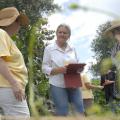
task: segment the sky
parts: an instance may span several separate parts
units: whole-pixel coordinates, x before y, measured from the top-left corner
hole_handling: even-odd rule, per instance
[[[106,22],[114,19],[119,18],[120,14],[119,15],[120,11],[119,7],[120,5],[120,0],[54,0],[54,3],[59,4],[57,5],[61,6],[62,10],[61,12],[57,12],[49,17],[48,21],[50,29],[56,30],[57,26],[62,23],[64,23],[68,24],[71,28],[72,33],[71,34],[70,43],[74,46],[75,46],[79,60],[79,62],[83,63],[83,62],[87,64],[86,70],[84,71],[88,71],[88,67],[92,64],[91,63],[95,64],[94,54],[91,50],[91,43],[95,38],[97,34],[96,31],[100,25],[106,23]],[[68,6],[72,3],[77,3],[77,4],[82,6],[86,6],[89,8],[94,8],[99,10],[103,10],[106,12],[112,13],[112,15],[109,15],[104,13],[93,11],[85,11],[81,9],[73,10],[69,9],[69,7]],[[115,15],[117,16],[112,16]]]

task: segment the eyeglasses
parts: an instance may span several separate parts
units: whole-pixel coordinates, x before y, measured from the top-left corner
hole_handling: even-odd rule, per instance
[[[112,30],[114,31],[120,31],[120,27],[117,27]]]
[[[112,31],[113,34],[120,34],[120,27],[116,27],[118,28],[114,28]]]

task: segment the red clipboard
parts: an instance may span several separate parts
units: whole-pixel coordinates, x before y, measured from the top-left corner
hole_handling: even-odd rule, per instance
[[[69,64],[67,67],[67,71],[64,75],[65,84],[66,88],[77,88],[82,86],[81,78],[80,73],[81,72],[83,71],[84,67],[86,64],[82,63],[84,64]],[[79,70],[79,74],[78,72]]]

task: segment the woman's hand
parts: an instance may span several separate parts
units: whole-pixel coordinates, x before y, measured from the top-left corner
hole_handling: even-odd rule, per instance
[[[59,67],[58,69],[59,73],[64,73],[62,74],[66,73],[67,68],[66,67],[66,66],[62,67]]]
[[[61,74],[65,74],[67,70],[67,67],[66,66],[62,67],[55,68],[51,71],[51,75]]]
[[[102,90],[104,87],[105,86],[97,86],[97,88]]]
[[[21,84],[18,82],[14,82],[16,83],[12,84],[12,89],[16,99],[19,101],[21,101],[25,99],[25,92],[22,88]]]
[[[104,85],[108,85],[114,83],[115,83],[115,81],[105,80],[105,81]]]

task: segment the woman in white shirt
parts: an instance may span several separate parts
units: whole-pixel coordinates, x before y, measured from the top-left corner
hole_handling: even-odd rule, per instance
[[[49,79],[50,86],[50,90],[52,97],[54,103],[56,108],[56,115],[58,115],[63,116],[68,115],[68,105],[69,101],[74,104],[75,109],[77,113],[83,114],[84,113],[83,102],[81,95],[81,91],[79,91],[79,88],[66,88],[64,81],[64,73],[66,73],[66,63],[77,63],[77,61],[78,61],[76,56],[75,49],[68,44],[67,42],[71,35],[71,31],[68,25],[64,24],[60,24],[57,29],[56,32],[57,40],[53,43],[49,45],[45,48],[43,59],[42,69],[44,73],[48,75]]]

